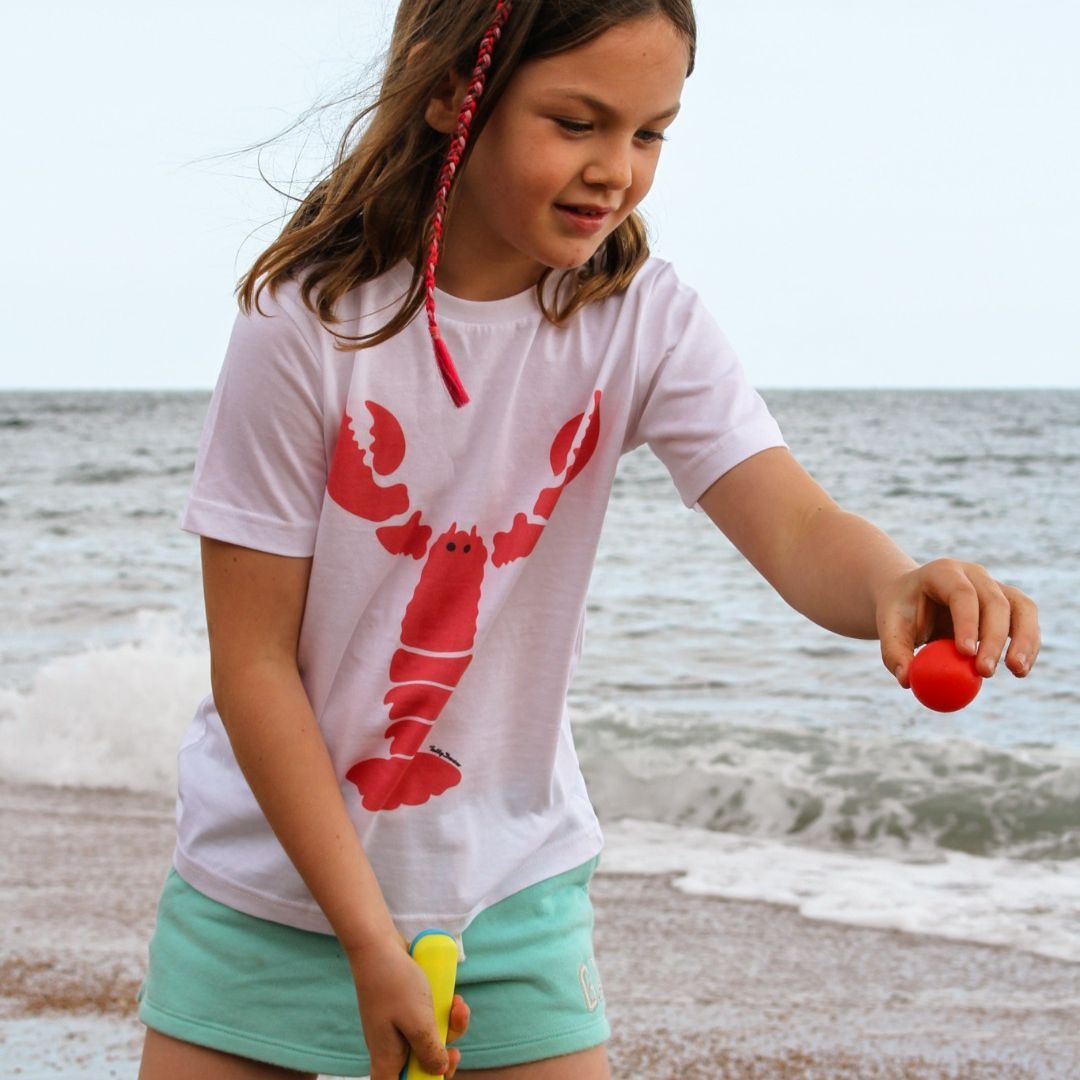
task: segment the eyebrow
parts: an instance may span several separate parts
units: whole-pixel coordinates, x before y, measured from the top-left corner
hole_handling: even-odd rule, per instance
[[[587,93],[572,88],[556,88],[548,91],[551,95],[575,99],[598,112],[609,117],[618,118],[619,114],[616,109]],[[674,106],[655,116],[647,122],[652,123],[673,117],[679,112],[681,105],[677,102]]]

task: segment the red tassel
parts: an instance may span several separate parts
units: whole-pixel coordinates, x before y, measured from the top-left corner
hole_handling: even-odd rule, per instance
[[[461,407],[470,401],[469,397],[458,375],[447,347],[441,337],[433,337],[433,341],[437,362],[445,384],[455,405]]]
[[[482,94],[493,51],[512,7],[510,0],[498,0],[492,21],[483,37],[466,97],[439,176],[431,225],[431,237],[425,272],[425,304],[437,362],[445,384],[455,405],[460,408],[470,400],[458,375],[449,352],[438,331],[435,306],[436,271],[439,262],[447,200],[454,177],[464,154],[471,124],[477,109],[477,101]]]

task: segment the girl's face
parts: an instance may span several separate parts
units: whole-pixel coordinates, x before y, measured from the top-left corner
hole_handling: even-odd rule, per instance
[[[438,274],[439,288],[467,299],[492,300],[522,292],[536,283],[545,268],[568,269],[584,264],[649,191],[659,158],[663,132],[676,114],[690,56],[685,41],[668,18],[658,15],[621,23],[584,45],[554,56],[528,61],[516,71],[474,146],[466,168],[456,182]]]

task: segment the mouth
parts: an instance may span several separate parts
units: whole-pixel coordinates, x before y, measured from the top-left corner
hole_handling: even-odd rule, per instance
[[[612,212],[609,208],[580,205],[555,204],[555,208],[569,226],[579,233],[588,235],[600,232],[604,227]]]
[[[597,219],[605,217],[612,212],[610,208],[583,205],[555,204],[558,209],[588,218],[593,218]]]

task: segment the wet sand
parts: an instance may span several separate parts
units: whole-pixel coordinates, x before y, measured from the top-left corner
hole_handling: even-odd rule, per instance
[[[599,873],[593,882],[597,958],[613,1034],[608,1051],[617,1080],[811,1080],[879,1078],[981,1080],[1080,1077],[1080,965],[926,937],[813,922],[784,907],[683,895],[665,878]],[[166,873],[173,840],[172,801],[144,795],[0,784],[0,1075],[21,1080],[135,1079],[142,1036],[133,998],[142,975],[159,889]]]

